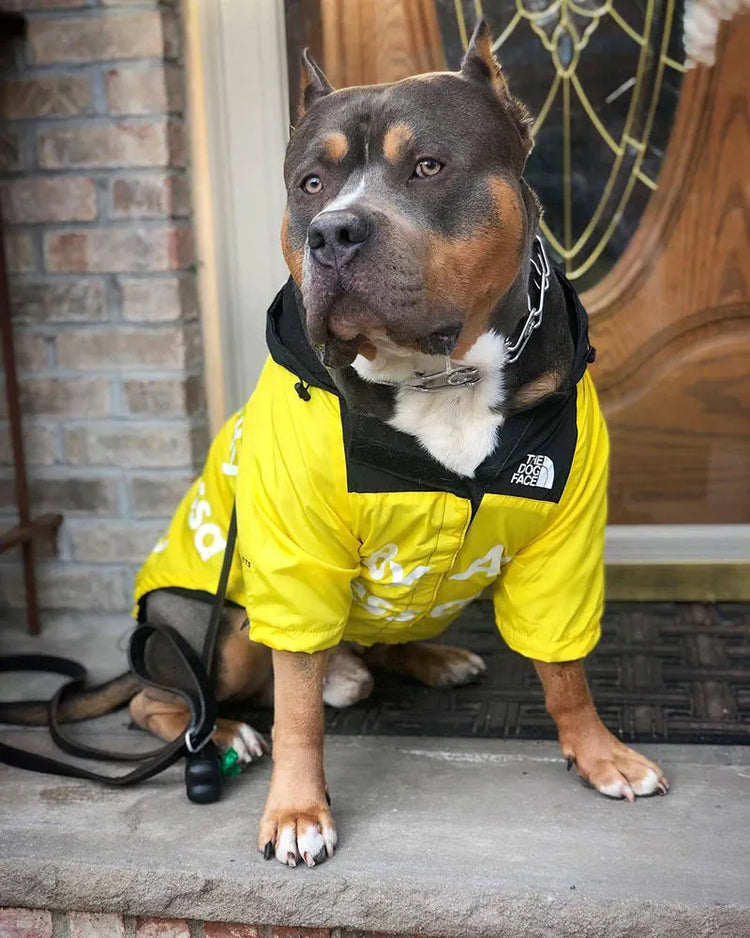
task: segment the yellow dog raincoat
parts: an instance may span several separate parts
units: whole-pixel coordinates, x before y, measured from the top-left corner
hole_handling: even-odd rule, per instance
[[[165,537],[159,541],[137,577],[136,601],[153,589],[178,588],[209,598],[215,593],[234,498],[237,506],[238,536],[227,592],[227,600],[247,608],[252,639],[276,649],[313,652],[350,640],[366,645],[427,639],[441,634],[466,605],[492,585],[497,626],[508,645],[523,655],[547,662],[584,658],[598,642],[603,599],[603,553],[608,455],[607,432],[585,361],[590,360],[586,316],[571,287],[561,275],[578,349],[572,384],[534,407],[509,417],[499,431],[497,446],[469,480],[437,464],[411,437],[370,416],[352,413],[305,339],[291,282],[280,293],[269,311],[268,338],[271,355],[251,399],[224,426],[211,447],[203,472],[181,502]]]

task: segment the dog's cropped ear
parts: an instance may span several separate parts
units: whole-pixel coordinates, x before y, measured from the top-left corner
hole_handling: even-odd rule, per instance
[[[533,144],[530,133],[531,119],[527,109],[521,102],[511,96],[502,68],[492,50],[492,36],[487,22],[483,18],[477,24],[460,67],[461,74],[469,80],[490,86],[515,124],[527,153],[531,151]]]
[[[307,48],[302,52],[301,95],[298,110],[298,119],[302,118],[317,100],[333,92],[334,90],[320,67],[310,55]]]
[[[501,99],[509,96],[509,90],[501,67],[492,50],[492,36],[487,22],[482,18],[476,25],[467,50],[461,64],[461,72],[466,78],[485,84],[490,84]]]

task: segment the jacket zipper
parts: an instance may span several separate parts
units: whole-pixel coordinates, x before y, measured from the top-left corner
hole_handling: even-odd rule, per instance
[[[468,495],[471,507],[471,513],[468,526],[467,527],[467,533],[480,507],[484,494],[484,490],[475,483],[467,482],[466,485],[468,491]]]

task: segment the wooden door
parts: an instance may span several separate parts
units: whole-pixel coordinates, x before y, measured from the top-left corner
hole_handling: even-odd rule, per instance
[[[684,69],[680,0],[646,0],[642,5],[616,0],[322,0],[287,0],[291,73],[295,70],[300,23],[313,23],[303,40],[321,57],[334,85],[396,80],[423,69],[458,66],[476,14],[487,16],[496,37],[495,45],[514,92],[536,113],[536,146],[526,174],[545,204],[545,232],[556,256],[578,288],[591,317],[591,333],[599,354],[593,373],[612,435],[610,523],[750,523],[750,85],[747,60],[750,47],[750,13],[722,25],[714,68]],[[565,122],[577,101],[583,116],[574,133]]]
[[[595,373],[612,440],[611,520],[615,522],[654,522],[733,523],[750,521],[750,82],[749,78],[750,14],[723,26],[714,68],[698,68],[685,75],[675,122],[657,185],[630,245],[612,271],[584,295],[600,355]]]

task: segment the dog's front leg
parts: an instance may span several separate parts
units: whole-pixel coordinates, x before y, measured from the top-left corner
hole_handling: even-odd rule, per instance
[[[322,691],[327,652],[313,653],[273,651],[274,685],[273,771],[269,793],[259,828],[258,847],[268,860],[274,855],[281,862],[294,867],[301,858],[310,867],[333,855],[337,840],[335,824],[328,808],[323,760],[324,717]]]
[[[569,760],[569,766],[574,762],[580,777],[601,793],[613,798],[624,798],[632,803],[637,795],[665,794],[668,789],[668,783],[659,766],[625,745],[604,726],[597,712],[586,681],[583,660],[561,663],[533,662],[544,687],[546,706],[557,726],[563,757]]]

